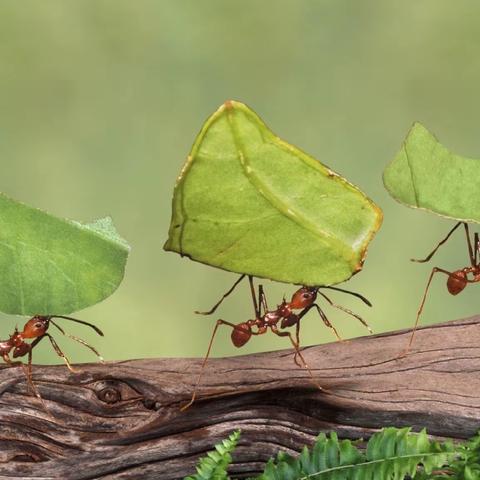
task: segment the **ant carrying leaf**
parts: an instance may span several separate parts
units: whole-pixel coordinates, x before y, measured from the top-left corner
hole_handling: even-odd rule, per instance
[[[399,153],[384,171],[383,178],[386,189],[399,202],[413,208],[419,208],[441,216],[457,220],[456,224],[425,259],[412,261],[427,263],[458,228],[462,225],[466,235],[469,260],[469,265],[453,272],[439,267],[434,267],[431,272],[418,310],[415,322],[405,353],[410,349],[423,309],[432,280],[437,273],[447,275],[447,288],[450,294],[457,295],[470,283],[480,282],[479,247],[479,238],[477,233],[470,235],[468,222],[480,222],[480,197],[477,192],[480,179],[480,160],[462,157],[451,152],[444,146],[420,123],[415,123],[410,130]]]
[[[245,345],[253,336],[265,334],[269,331],[280,337],[288,337],[295,351],[294,360],[298,366],[307,369],[312,381],[320,390],[324,390],[316,380],[300,349],[300,332],[301,320],[311,309],[315,308],[323,322],[327,327],[332,329],[338,340],[342,340],[336,329],[329,320],[323,310],[316,302],[318,294],[324,298],[331,306],[339,309],[356,318],[372,333],[368,324],[358,315],[345,307],[335,304],[321,289],[329,289],[342,292],[357,297],[370,307],[370,302],[360,294],[332,286],[318,287],[303,286],[296,291],[288,303],[285,299],[274,309],[269,309],[262,284],[258,285],[258,297],[256,293],[252,276],[248,276],[254,311],[254,318],[237,324],[220,319],[216,323],[189,403],[182,407],[182,411],[188,408],[195,402],[196,392],[206,366],[218,328],[223,325],[232,328],[231,339],[234,346],[239,348]],[[244,273],[209,311],[195,313],[205,315],[212,315],[223,301],[227,297],[233,292],[236,287],[246,276]],[[295,335],[283,329],[295,326]],[[299,364],[297,357],[302,360]]]
[[[21,364],[26,376],[28,384],[37,398],[41,401],[46,411],[48,412],[41,396],[32,379],[32,351],[44,338],[48,338],[57,355],[61,357],[70,371],[76,373],[77,371],[72,366],[69,359],[63,352],[53,337],[48,331],[50,324],[57,328],[62,334],[80,343],[90,349],[99,359],[103,363],[103,359],[96,349],[82,339],[67,333],[52,319],[64,319],[84,325],[88,326],[101,336],[103,336],[103,332],[96,326],[87,322],[72,317],[60,315],[54,315],[46,316],[36,315],[26,322],[22,331],[15,330],[8,340],[0,341],[0,355],[7,364],[11,366]],[[12,361],[11,355],[15,359],[28,355],[27,367],[20,361]],[[28,343],[26,339],[33,339],[32,343]]]
[[[66,333],[56,320],[63,319],[88,326],[103,336],[100,329],[90,323],[67,316],[72,312],[91,306],[112,294],[122,281],[129,252],[129,245],[119,236],[110,217],[103,218],[87,224],[60,218],[12,199],[0,192],[0,218],[1,222],[0,237],[0,311],[7,314],[32,316],[21,331],[15,330],[9,339],[0,341],[0,355],[7,364],[21,364],[25,372],[28,384],[37,397],[42,399],[32,380],[32,351],[44,338],[48,339],[55,351],[65,362],[68,368],[73,372],[70,362],[48,330],[51,324],[62,334],[86,346],[102,360],[96,349],[89,345],[84,340]],[[27,366],[14,360],[28,355]]]
[[[457,295],[464,290],[469,283],[476,283],[480,281],[479,247],[479,234],[475,232],[472,239],[469,230],[469,225],[465,222],[458,222],[438,244],[430,254],[425,259],[411,259],[411,261],[422,263],[428,262],[435,254],[440,247],[446,243],[454,231],[463,224],[466,236],[470,265],[452,272],[438,267],[434,267],[431,272],[428,280],[420,306],[417,312],[416,320],[412,331],[407,349],[407,353],[411,347],[414,337],[433,277],[437,273],[441,273],[448,276],[446,284],[448,290],[451,295]]]
[[[270,331],[279,336],[288,337],[295,350],[295,362],[307,368],[313,381],[320,388],[300,351],[299,335],[301,319],[312,308],[316,309],[324,323],[338,334],[316,301],[319,295],[334,307],[342,309],[362,321],[356,314],[333,303],[323,291],[325,287],[351,294],[370,304],[363,296],[335,287],[326,287],[344,282],[362,269],[369,243],[381,226],[383,215],[379,207],[354,185],[309,155],[276,136],[255,112],[242,103],[230,99],[208,118],[196,139],[175,186],[169,236],[164,248],[197,261],[242,275],[237,282],[207,314],[211,314],[246,275],[249,279],[254,309],[254,318],[238,324],[218,319],[190,402],[184,409],[192,404],[218,328],[223,325],[232,329],[232,343],[239,348],[253,337]],[[251,277],[259,277],[301,286],[289,302],[285,300],[274,309],[269,308],[261,284],[256,295]],[[295,334],[285,331],[286,327],[295,327]]]

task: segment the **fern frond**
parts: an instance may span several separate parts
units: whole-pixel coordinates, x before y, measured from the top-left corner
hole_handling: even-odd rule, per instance
[[[227,469],[232,460],[231,454],[236,447],[240,436],[240,431],[238,430],[230,435],[228,439],[224,440],[219,444],[215,445],[215,450],[207,453],[207,457],[203,457],[196,468],[197,472],[195,475],[187,477],[183,480],[228,480]]]
[[[448,473],[442,476],[438,475],[431,479],[435,479],[468,480],[480,480],[480,432],[463,444],[457,446],[457,456],[450,464],[448,468]]]
[[[279,454],[275,460],[270,460],[259,480],[308,480],[312,479],[325,480],[403,480],[408,474],[412,479],[416,476],[418,465],[423,465],[423,473],[430,474],[433,469],[439,468],[447,462],[448,455],[452,455],[453,447],[449,444],[440,444],[429,440],[424,430],[418,434],[411,434],[409,428],[398,429],[394,428],[386,428],[372,436],[367,445],[366,453],[362,453],[350,440],[339,441],[336,434],[332,433],[329,438],[322,434],[318,438],[311,450],[305,448],[297,459],[285,454]]]

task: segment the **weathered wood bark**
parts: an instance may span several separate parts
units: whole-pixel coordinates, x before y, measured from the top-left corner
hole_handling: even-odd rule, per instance
[[[172,359],[134,360],[115,363],[81,365],[81,373],[72,374],[64,366],[34,367],[34,379],[53,416],[47,415],[38,400],[29,395],[22,368],[0,368],[0,478],[71,479],[176,479],[192,473],[197,459],[236,428],[243,430],[240,445],[235,455],[231,475],[244,476],[258,472],[266,460],[280,449],[292,452],[311,442],[320,431],[337,431],[340,437],[354,438],[367,437],[375,430],[388,425],[426,427],[431,434],[442,437],[465,438],[475,433],[480,425],[480,317],[419,329],[412,351],[405,358],[397,358],[408,338],[405,331],[380,335],[303,349],[304,354],[319,381],[329,392],[322,392],[312,386],[308,373],[293,363],[291,350],[212,360],[209,364],[199,391],[200,400],[183,413],[179,409],[189,398],[200,364],[200,359]]]

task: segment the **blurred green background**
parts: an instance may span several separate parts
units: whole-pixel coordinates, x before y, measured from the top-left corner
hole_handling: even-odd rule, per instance
[[[245,0],[239,1],[81,0],[3,0],[0,5],[0,126],[1,190],[13,197],[58,215],[84,221],[109,214],[132,247],[125,280],[113,297],[76,315],[101,327],[107,335],[99,339],[87,329],[68,325],[69,331],[90,340],[109,360],[161,356],[203,356],[216,318],[237,322],[250,318],[252,309],[245,284],[213,318],[195,316],[192,310],[209,308],[237,277],[161,250],[168,231],[173,185],[202,122],[226,99],[238,99],[250,105],[280,137],[302,148],[356,184],[384,209],[385,223],[370,248],[364,270],[344,286],[364,294],[375,304],[372,309],[340,293],[331,297],[365,316],[376,333],[411,326],[432,265],[411,264],[409,258],[425,255],[452,225],[451,221],[399,205],[384,191],[380,172],[394,156],[414,119],[423,122],[447,146],[462,155],[480,157],[478,126],[480,71],[480,2],[473,0],[362,0]],[[445,321],[479,313],[478,287],[472,286],[455,298],[447,293],[444,277],[435,281],[425,308],[424,324]],[[239,352],[230,344],[229,331],[220,332],[213,355],[225,355],[290,347],[287,341],[268,335],[254,339]],[[450,269],[462,268],[468,262],[464,238],[459,232],[432,263]],[[313,312],[303,320],[303,345],[331,341],[335,339]],[[325,308],[344,337],[363,335],[367,331],[352,318]],[[74,362],[95,360],[90,351],[68,339],[56,338]],[[292,293],[296,287],[264,281],[271,305]],[[35,351],[35,362],[59,362],[47,341]],[[2,317],[0,338],[7,338],[16,324],[23,325],[24,318]]]

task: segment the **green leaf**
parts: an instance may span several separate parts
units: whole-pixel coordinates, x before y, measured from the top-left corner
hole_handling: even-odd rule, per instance
[[[215,445],[215,450],[207,453],[207,457],[201,458],[197,467],[196,468],[197,472],[195,475],[186,477],[184,480],[228,480],[227,469],[232,460],[231,454],[235,449],[238,443],[240,436],[240,431],[238,430],[230,435],[228,439],[224,440],[219,444]]]
[[[480,223],[480,197],[478,193],[478,186],[480,182],[480,159],[473,159],[462,157],[451,152],[445,147],[420,123],[415,123],[409,132],[400,151],[392,162],[386,168],[383,175],[385,187],[396,200],[410,207],[423,209],[445,217],[463,221]]]
[[[450,443],[440,444],[429,440],[425,431],[416,434],[410,433],[410,428],[398,429],[392,427],[386,428],[372,436],[367,445],[366,453],[361,452],[350,440],[339,440],[335,433],[331,433],[330,439],[324,434],[320,434],[311,450],[305,448],[297,459],[285,454],[278,454],[276,460],[270,460],[259,480],[404,480],[407,475],[411,478],[416,478],[418,466],[422,465],[422,472],[429,475],[433,469],[437,469],[447,464],[449,459],[453,458],[455,454],[453,447]]]
[[[44,315],[67,314],[92,305],[106,298],[116,290],[123,278],[125,266],[129,251],[129,246],[117,233],[110,218],[104,218],[90,224],[83,225],[74,221],[59,218],[11,199],[0,193],[0,311],[10,314],[29,315]]]
[[[345,281],[362,268],[368,244],[382,223],[382,211],[357,188],[310,156],[275,136],[255,113],[242,103],[230,101],[224,104],[208,119],[197,138],[175,187],[172,218],[168,238],[164,248],[188,256],[194,260],[227,270],[290,283],[309,285],[328,285]]]

